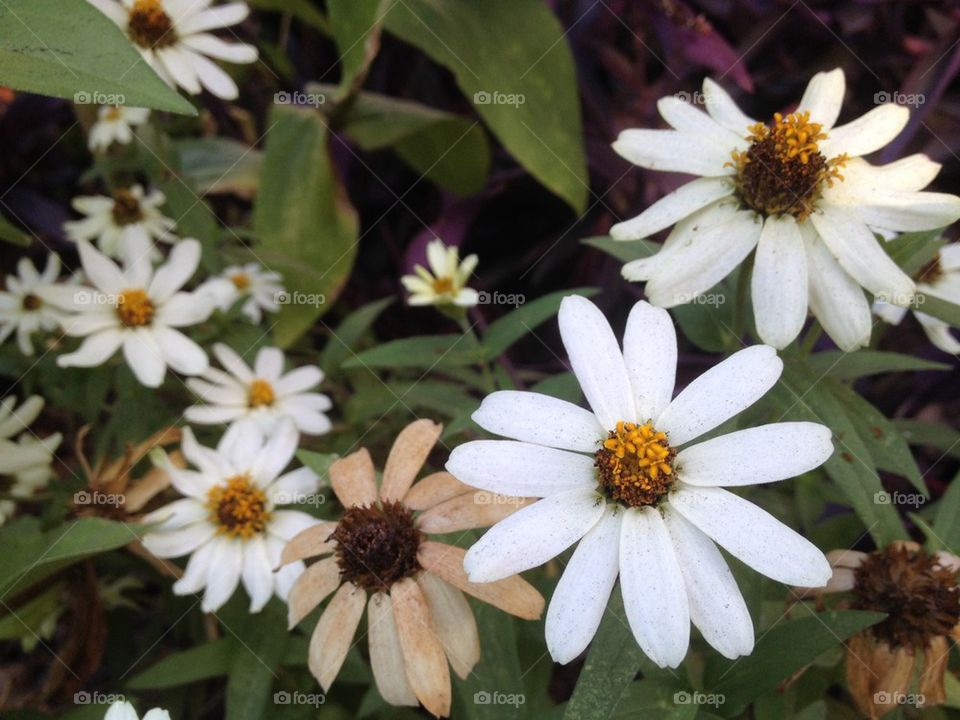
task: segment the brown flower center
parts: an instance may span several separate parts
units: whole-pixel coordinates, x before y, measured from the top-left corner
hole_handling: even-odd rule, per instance
[[[940,262],[940,258],[939,253],[919,271],[916,279],[920,282],[931,284],[935,284],[944,277],[945,273]]]
[[[21,306],[24,311],[35,311],[41,308],[43,304],[42,299],[35,294],[29,293],[22,298]]]
[[[271,515],[267,507],[267,500],[264,491],[255,485],[248,475],[238,475],[228,479],[225,484],[212,487],[208,493],[207,506],[210,511],[211,521],[218,525],[218,532],[241,538],[248,539],[264,531]]]
[[[138,199],[133,193],[125,189],[119,189],[114,192],[113,196],[114,204],[112,210],[112,215],[115,223],[119,226],[123,226],[140,222],[144,216]]]
[[[758,123],[750,127],[748,138],[752,144],[745,152],[733,151],[731,165],[736,169],[735,182],[739,198],[747,206],[765,216],[792,215],[800,221],[806,219],[821,196],[824,185],[832,186],[833,182],[843,180],[840,170],[846,163],[847,157],[843,155],[828,160],[820,151],[819,142],[828,138],[820,123],[810,122],[808,112],[786,114],[775,113],[773,126]]]
[[[385,502],[379,505],[350,508],[346,511],[332,535],[337,542],[336,556],[342,578],[360,587],[373,591],[388,591],[395,582],[415,574],[420,570],[417,554],[422,536],[414,521],[412,511],[400,502]]]
[[[620,421],[595,455],[595,466],[598,470],[598,479],[601,491],[609,498],[631,507],[652,506],[657,505],[670,489],[674,481],[673,462],[676,452],[668,443],[666,434],[656,430],[649,423],[640,425],[630,422]]]
[[[254,379],[251,384],[249,389],[248,398],[249,405],[254,408],[258,407],[271,405],[275,399],[275,393],[270,383],[261,379]]]
[[[855,572],[854,608],[888,613],[888,618],[870,628],[874,636],[894,648],[920,649],[926,647],[930,640],[939,636],[948,636],[960,619],[960,598],[958,594],[956,573],[939,565],[936,557],[921,550],[912,550],[896,544],[868,556]]]
[[[240,272],[230,276],[230,280],[238,290],[246,290],[251,285],[251,280],[248,274],[244,272]]]
[[[135,0],[133,6],[129,11],[129,17],[127,31],[131,40],[142,47],[150,49],[166,47],[177,43],[177,37],[172,20],[165,11],[161,0]]]
[[[152,320],[155,313],[154,305],[144,290],[140,289],[126,289],[119,294],[116,310],[117,314],[122,324],[128,327],[136,327],[148,325]]]

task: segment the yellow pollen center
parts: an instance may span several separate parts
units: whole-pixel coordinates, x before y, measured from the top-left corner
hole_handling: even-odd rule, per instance
[[[238,290],[245,290],[251,285],[251,280],[248,274],[241,272],[242,273],[237,273],[230,276],[230,280]]]
[[[144,290],[140,289],[127,289],[120,293],[116,309],[117,314],[122,324],[128,327],[136,327],[148,325],[152,320],[155,313],[154,305]]]
[[[676,452],[669,444],[666,434],[655,429],[650,423],[642,424],[620,421],[595,455],[595,465],[598,471],[598,479],[601,491],[612,499],[632,507],[656,505],[666,495],[674,481],[673,461]]]
[[[730,165],[736,170],[735,181],[738,196],[744,204],[765,216],[793,215],[801,223],[808,216],[821,196],[824,185],[831,187],[834,182],[844,180],[841,171],[848,159],[845,154],[828,159],[821,152],[820,143],[828,138],[820,123],[812,122],[808,111],[784,115],[776,113],[771,127],[760,122],[748,128],[746,139],[751,143],[746,151],[733,150]]]
[[[267,500],[264,491],[257,487],[247,475],[238,475],[228,479],[224,485],[219,485],[210,489],[206,504],[210,512],[210,520],[218,526],[218,532],[240,538],[248,539],[264,531],[271,515],[267,507]]]
[[[274,402],[275,396],[273,389],[270,383],[261,379],[254,379],[250,386],[248,397],[249,405],[254,408],[264,406],[269,406]]]
[[[170,46],[176,43],[177,37],[173,22],[165,10],[161,0],[135,0],[129,11],[127,31],[130,38],[139,45],[146,48],[157,48]]]
[[[113,121],[118,120],[121,116],[121,112],[119,106],[112,106],[105,114],[105,119]]]
[[[447,295],[452,293],[454,289],[454,283],[452,278],[448,277],[438,277],[433,280],[432,285],[434,292],[440,295]]]

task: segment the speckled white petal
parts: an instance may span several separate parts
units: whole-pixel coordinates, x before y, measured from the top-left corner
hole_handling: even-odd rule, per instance
[[[624,359],[633,395],[636,412],[635,421],[641,422],[658,417],[670,402],[674,390],[677,361],[676,332],[669,314],[666,310],[654,307],[643,300],[634,305],[629,316],[624,336]]]
[[[733,193],[733,187],[726,178],[706,177],[691,181],[656,201],[637,216],[629,220],[615,224],[610,230],[611,237],[616,240],[626,241],[645,238],[676,223],[680,220],[716,201]]]
[[[789,215],[780,218],[770,217],[765,220],[756,252],[751,282],[751,293],[758,334],[765,343],[782,350],[797,337],[802,329],[807,316],[809,282],[808,278],[806,254],[799,228],[794,218]]]
[[[479,409],[471,417],[476,423],[489,432],[524,442],[556,448],[592,453],[597,449],[599,440],[606,435],[606,431],[599,423],[594,414],[572,403],[540,393],[512,391],[497,391],[485,397]]]

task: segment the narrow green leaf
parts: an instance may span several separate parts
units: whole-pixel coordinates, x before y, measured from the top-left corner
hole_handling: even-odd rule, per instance
[[[323,480],[329,481],[329,467],[339,456],[334,453],[320,453],[301,449],[297,451],[296,456],[300,461],[304,465],[312,470]]]
[[[505,717],[522,717],[525,713],[525,700],[522,679],[524,669],[519,660],[515,627],[517,621],[513,617],[486,604],[473,603],[478,625],[481,629],[481,659],[465,680],[454,677],[455,712],[451,716],[467,718],[471,720],[500,720]]]
[[[355,345],[367,332],[385,308],[395,300],[391,296],[370,303],[351,313],[335,330],[329,329],[330,337],[320,356],[319,366],[328,374],[337,372],[344,360],[356,353]]]
[[[899,372],[933,370],[949,370],[950,365],[898,353],[872,350],[861,350],[856,352],[828,351],[820,352],[810,356],[808,362],[812,371],[818,376],[827,376],[841,380],[854,380],[862,377],[890,372]]]
[[[22,247],[26,247],[30,245],[31,241],[31,236],[21,229],[17,227],[5,217],[0,214],[0,240]]]
[[[539,181],[580,213],[585,207],[589,191],[574,63],[564,31],[557,19],[540,0],[487,0],[481,4],[470,0],[409,0],[393,4],[384,24],[387,30],[415,46],[452,72],[461,89],[504,146]]]
[[[631,683],[622,697],[610,720],[630,720],[641,717],[645,720],[692,720],[697,717],[702,705],[706,705],[706,701],[710,699],[709,694],[703,693],[696,695],[677,680],[668,678],[644,679]],[[703,700],[703,703],[695,703],[694,700]]]
[[[181,114],[197,115],[195,107],[172,89],[157,75],[116,25],[88,2],[64,2],[60,0],[5,0],[0,5],[0,84],[24,91],[71,99],[80,104],[116,104],[153,108]]]
[[[942,423],[929,422],[912,419],[896,419],[892,421],[909,444],[929,446],[939,450],[945,454],[953,457],[960,458],[960,432]]]
[[[437,369],[449,366],[462,366],[477,363],[482,359],[480,348],[471,337],[463,335],[440,335],[406,338],[392,341],[365,351],[342,362],[342,368],[394,369],[407,368]]]
[[[233,193],[245,198],[253,198],[258,188],[263,157],[262,151],[235,140],[223,137],[193,138],[174,141],[173,147],[178,154],[181,173],[188,178],[199,194]]]
[[[904,233],[891,241],[881,241],[882,246],[896,263],[908,274],[913,275],[934,258],[942,245],[947,241],[941,237],[942,229]]]
[[[652,256],[658,253],[663,245],[648,240],[622,241],[617,241],[608,236],[595,236],[581,240],[582,243],[600,250],[625,263],[638,259]]]
[[[179,686],[228,674],[237,651],[237,642],[232,638],[226,637],[168,655],[144,671],[136,675],[127,683],[127,687],[134,690],[151,689],[161,689]]]
[[[926,314],[939,319],[954,327],[960,327],[960,306],[927,293],[918,296],[918,305],[916,309]],[[923,302],[919,303],[921,297]]]
[[[259,720],[270,715],[267,708],[272,706],[272,687],[276,672],[284,657],[286,645],[290,636],[286,629],[286,609],[284,603],[274,597],[257,617],[257,622],[250,622],[244,614],[242,623],[231,619],[227,629],[238,638],[228,677],[226,693],[226,720]],[[239,598],[244,604],[247,598]]]
[[[943,546],[942,548],[954,553],[960,552],[960,474],[958,474],[948,486],[947,489],[938,503],[932,526],[936,541]]]
[[[356,256],[358,224],[357,216],[333,171],[327,146],[327,129],[318,113],[293,106],[276,105],[270,116],[265,159],[262,167],[260,189],[254,211],[254,229],[262,244],[257,247],[257,253],[268,267],[281,273],[287,292],[281,300],[283,306],[276,320],[274,339],[282,348],[289,345],[310,328],[314,321],[332,305],[346,281]]]

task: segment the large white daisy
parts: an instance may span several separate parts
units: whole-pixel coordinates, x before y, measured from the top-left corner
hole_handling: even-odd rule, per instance
[[[919,272],[917,278],[918,300],[918,308],[922,307],[922,299],[925,294],[960,305],[960,243],[954,243],[940,248],[936,257]],[[923,328],[929,339],[935,346],[947,353],[960,355],[960,341],[953,335],[949,324],[939,319],[915,309],[914,315]],[[874,312],[889,323],[898,325],[907,313],[906,309],[878,301],[874,305]]]
[[[217,424],[243,420],[255,422],[264,432],[270,432],[282,418],[291,418],[300,432],[313,435],[326,434],[332,426],[325,413],[333,405],[326,395],[308,391],[319,385],[324,376],[319,367],[306,365],[284,374],[285,357],[279,348],[265,347],[258,351],[253,368],[247,365],[239,355],[225,344],[218,343],[213,346],[213,352],[225,371],[210,367],[201,378],[188,378],[187,385],[204,402],[185,409],[184,416],[190,422],[204,424]]]
[[[618,575],[629,624],[641,649],[660,666],[676,667],[686,655],[691,621],[721,654],[731,659],[751,652],[754,641],[753,625],[739,588],[714,542],[755,570],[785,584],[823,586],[832,574],[826,558],[814,545],[758,507],[724,488],[771,482],[812,470],[833,453],[830,429],[816,423],[777,423],[741,430],[700,442],[694,441],[754,403],[776,383],[783,366],[772,347],[756,346],[738,352],[697,378],[673,399],[677,356],[676,335],[667,312],[640,301],[630,313],[622,350],[602,313],[587,299],[571,295],[562,301],[558,322],[572,368],[593,412],[555,398],[531,392],[501,391],[487,397],[472,418],[483,428],[514,440],[472,441],[456,448],[445,467],[461,481],[492,493],[544,498],[499,522],[466,553],[464,565],[472,582],[487,582],[538,566],[579,542],[555,590],[546,619],[546,643],[554,659],[565,664],[581,653],[594,635]]]
[[[215,450],[200,446],[188,427],[183,431],[181,450],[185,458],[197,470],[177,468],[166,455],[158,455],[157,463],[170,474],[172,485],[184,497],[145,516],[143,522],[156,525],[143,539],[144,546],[157,557],[170,558],[191,554],[183,575],[172,588],[177,595],[195,594],[205,589],[202,610],[211,613],[226,604],[241,580],[251,600],[250,613],[260,612],[274,593],[285,601],[292,586],[305,567],[302,561],[291,563],[275,573],[286,541],[319,521],[302,511],[278,509],[278,505],[288,504],[317,493],[319,478],[311,469],[303,467],[281,474],[294,457],[300,437],[291,421],[285,420],[269,435],[264,435],[253,423],[236,423],[224,434]]]
[[[914,298],[915,284],[886,254],[874,234],[945,227],[960,217],[960,197],[920,191],[936,177],[940,166],[923,155],[913,155],[881,167],[860,159],[890,143],[908,122],[908,109],[891,104],[880,105],[854,121],[835,127],[845,91],[844,73],[839,69],[813,76],[795,112],[787,115],[775,114],[771,126],[761,124],[746,116],[717,84],[706,78],[703,88],[706,113],[674,97],[660,98],[657,108],[671,130],[630,129],[622,132],[613,147],[622,156],[643,168],[701,176],[654,203],[637,217],[613,226],[610,234],[617,240],[640,239],[675,225],[658,254],[626,264],[622,272],[628,280],[647,281],[646,294],[654,304],[665,308],[690,302],[724,278],[756,248],[751,287],[757,329],[764,342],[781,349],[798,336],[806,318],[808,305],[830,336],[846,351],[868,344],[871,328],[870,306],[860,287],[895,305],[908,306]]]
[[[177,329],[197,324],[207,319],[214,308],[214,297],[203,293],[180,291],[198,268],[201,251],[199,241],[186,238],[173,248],[166,263],[154,269],[146,256],[121,268],[87,242],[77,243],[84,272],[95,288],[46,287],[41,292],[44,299],[70,312],[61,322],[66,335],[86,338],[77,350],[58,357],[57,362],[60,367],[90,367],[102,364],[122,347],[125,360],[139,381],[149,387],[158,387],[163,381],[168,366],[183,375],[199,375],[208,369],[208,358],[202,348]]]
[[[235,63],[253,63],[258,57],[256,47],[243,43],[227,43],[207,31],[230,27],[243,21],[250,12],[246,2],[230,2],[214,7],[211,0],[88,0],[121,28],[133,42],[143,57],[160,77],[172,87],[179,86],[191,94],[199,94],[202,88],[223,99],[232,100],[238,96],[238,88],[230,76],[208,58],[213,58]]]
[[[40,295],[41,289],[56,282],[61,266],[57,255],[49,253],[43,271],[38,273],[32,262],[26,258],[21,258],[17,265],[17,275],[6,275],[6,291],[0,291],[0,345],[16,330],[18,347],[24,355],[32,355],[34,351],[30,336],[39,331],[49,332],[57,328],[63,315],[62,311],[44,302]]]
[[[99,108],[97,121],[91,126],[88,136],[88,146],[91,151],[105,151],[113,144],[128,144],[132,141],[134,134],[133,128],[144,124],[149,119],[150,109],[121,106],[104,106]]]
[[[141,185],[134,185],[128,189],[124,188],[116,190],[111,197],[103,196],[82,196],[73,199],[72,206],[78,212],[86,216],[82,220],[64,222],[64,229],[68,238],[76,242],[83,240],[96,242],[101,251],[112,257],[132,262],[144,254],[156,259],[159,255],[154,247],[154,240],[173,244],[178,237],[172,232],[176,225],[174,220],[164,215],[159,209],[166,201],[165,195],[155,188],[146,194]]]

